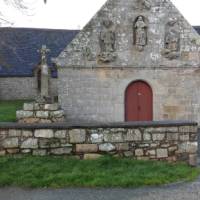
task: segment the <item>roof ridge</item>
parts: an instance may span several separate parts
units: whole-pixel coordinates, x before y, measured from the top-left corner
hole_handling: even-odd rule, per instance
[[[2,29],[8,29],[6,30],[10,29],[11,30],[15,29],[18,30],[16,29],[21,30],[37,30],[42,31],[40,30],[51,31],[81,31],[77,29],[61,29],[47,28],[38,28],[32,27],[34,28],[30,27],[0,27],[0,31]]]

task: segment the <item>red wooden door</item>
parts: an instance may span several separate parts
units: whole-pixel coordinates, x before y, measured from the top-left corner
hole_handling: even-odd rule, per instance
[[[125,97],[125,117],[126,121],[152,121],[153,119],[153,99],[152,90],[150,86],[146,83],[142,81],[136,81],[138,82],[134,82],[127,87]]]

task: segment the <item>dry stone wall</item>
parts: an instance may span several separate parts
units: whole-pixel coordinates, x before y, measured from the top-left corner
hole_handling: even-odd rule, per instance
[[[81,159],[92,159],[100,157],[103,155],[108,154],[115,156],[132,158],[140,160],[164,160],[172,162],[180,161],[184,161],[193,166],[196,165],[197,152],[198,148],[197,137],[197,123],[156,123],[150,122],[148,123],[133,123],[113,125],[93,125],[73,126],[57,124],[50,124],[46,125],[42,124],[34,125],[10,124],[0,124],[0,155],[3,156],[7,154],[27,154],[43,156],[46,155],[61,155],[74,156]]]

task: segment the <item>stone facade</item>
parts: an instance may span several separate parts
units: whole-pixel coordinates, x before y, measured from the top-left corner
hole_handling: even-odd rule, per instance
[[[200,40],[199,36],[169,0],[154,0],[148,1],[128,0],[108,0],[102,8],[66,48],[55,61],[58,67],[58,86],[59,100],[62,107],[65,111],[69,120],[109,122],[117,122],[125,120],[125,92],[128,85],[135,81],[141,80],[146,82],[151,86],[153,93],[153,120],[192,120],[200,122],[200,97],[199,90],[200,80],[199,76],[200,56]]]
[[[68,120],[91,121],[96,121],[117,122],[124,121],[125,111],[125,91],[127,87],[132,80],[146,80],[151,85],[153,92],[153,120],[188,120],[200,122],[200,117],[199,113],[200,109],[200,94],[197,86],[200,85],[199,72],[198,68],[191,68],[183,69],[175,68],[168,70],[156,69],[139,69],[131,68],[129,69],[59,69],[60,73],[59,75],[60,83],[59,90],[61,107],[66,111]]]
[[[0,99],[3,100],[23,99],[34,99],[37,95],[37,82],[36,77],[0,77]],[[51,88],[52,96],[58,96],[57,87],[57,78],[51,78],[50,83],[51,81]]]
[[[0,124],[0,155],[3,156],[7,154],[28,154],[44,156],[45,155],[60,155],[75,156],[81,159],[95,159],[107,154],[119,157],[127,157],[142,160],[165,160],[170,162],[183,161],[193,166],[196,166],[197,151],[198,147],[197,138],[197,124],[189,122],[173,122],[169,123],[163,122],[150,122],[146,123],[118,124],[80,125],[60,124],[44,125],[40,124],[36,125],[14,124]]]

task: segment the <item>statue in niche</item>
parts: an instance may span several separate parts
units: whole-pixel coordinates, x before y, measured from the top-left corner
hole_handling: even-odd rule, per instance
[[[113,31],[112,24],[113,26],[112,21],[108,20],[104,20],[103,23],[104,29],[101,31],[99,39],[100,40],[100,44],[101,52],[99,56],[99,60],[102,62],[110,62],[114,61],[116,57],[115,50],[115,32]]]
[[[144,10],[142,9],[147,9],[147,10],[151,9],[151,4],[150,0],[138,0],[138,3],[139,7],[138,5],[139,9]]]
[[[134,24],[134,43],[136,46],[137,50],[142,51],[144,50],[144,48],[147,44],[147,24],[146,24],[143,16],[138,16]]]
[[[169,19],[171,20],[167,23],[166,27],[165,40],[164,49],[162,53],[165,57],[172,60],[173,59],[175,59],[179,57],[180,53],[179,54],[180,48],[180,33],[178,25],[178,23],[177,19]]]
[[[51,51],[45,46],[47,45],[42,45],[42,47],[39,51],[38,49],[39,54],[40,52],[41,58],[40,64],[38,68],[38,73],[37,73],[39,77],[38,78],[39,82],[38,93],[39,93],[36,99],[36,102],[41,103],[50,103],[51,99],[49,93],[49,88],[50,74],[50,70],[47,64],[47,53]]]
[[[82,54],[85,59],[89,61],[93,61],[95,59],[93,54],[90,48],[88,47],[86,47],[82,49]]]

